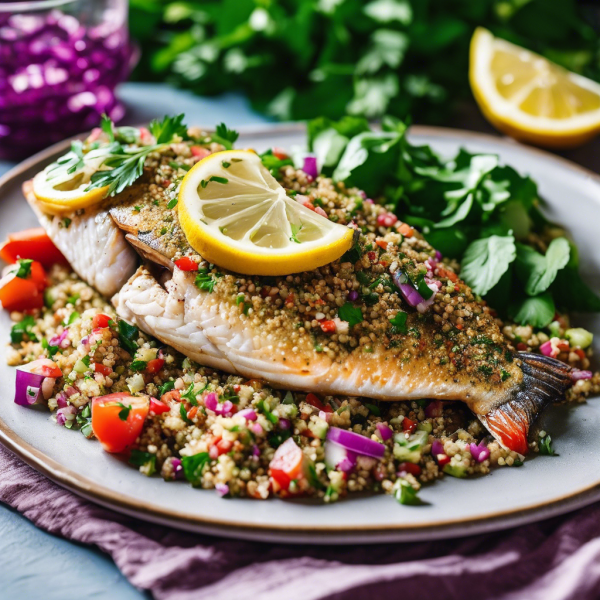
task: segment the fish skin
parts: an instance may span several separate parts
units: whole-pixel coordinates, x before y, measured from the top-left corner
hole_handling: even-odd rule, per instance
[[[126,242],[124,233],[112,220],[107,209],[99,208],[86,209],[82,215],[75,214],[52,216],[44,213],[33,194],[31,181],[23,184],[23,192],[29,204],[52,241],[67,259],[74,270],[82,279],[94,287],[103,295],[110,296],[117,292],[135,271],[139,259],[132,247]],[[66,215],[72,221],[67,228],[62,224]]]
[[[476,384],[461,376],[449,377],[439,370],[433,369],[427,356],[417,357],[408,364],[387,355],[383,348],[365,357],[354,351],[342,361],[333,361],[322,353],[316,353],[311,345],[294,340],[296,352],[285,338],[276,343],[248,321],[241,320],[239,307],[223,294],[201,291],[194,284],[194,274],[175,268],[172,279],[163,288],[145,267],[140,267],[123,289],[112,298],[119,317],[134,323],[147,333],[170,345],[199,363],[250,378],[262,378],[276,386],[321,394],[360,396],[381,400],[414,400],[426,398],[464,401],[503,445],[522,454],[527,454],[529,428],[542,409],[570,384],[569,367],[561,363],[556,375],[557,361],[541,360],[538,355],[525,355],[527,363],[515,358],[512,371],[514,377],[510,383],[501,386]]]

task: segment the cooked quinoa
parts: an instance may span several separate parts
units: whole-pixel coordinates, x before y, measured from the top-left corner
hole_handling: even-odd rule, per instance
[[[56,266],[50,271],[45,308],[30,315],[10,314],[17,327],[8,355],[9,365],[21,365],[41,357],[52,358],[63,373],[45,399],[58,422],[91,438],[90,409],[92,398],[121,391],[160,399],[170,407],[167,413],[149,415],[129,459],[145,475],[159,474],[167,481],[185,477],[195,486],[215,489],[222,495],[261,498],[299,494],[334,501],[352,492],[386,492],[404,503],[413,503],[421,485],[445,476],[463,477],[488,473],[492,467],[522,465],[524,457],[500,447],[463,403],[434,401],[388,402],[274,390],[261,381],[246,379],[201,366],[133,327],[120,322],[108,301],[66,268]],[[178,183],[199,157],[186,142],[147,157],[144,192],[129,203],[121,196],[119,204],[131,219],[144,219],[149,236],[162,239],[169,260],[188,256],[198,261],[212,287],[235,297],[242,321],[261,317],[265,334],[301,341],[300,335],[308,332],[316,350],[340,361],[357,349],[370,353],[377,343],[406,360],[423,349],[417,334],[411,344],[402,344],[390,321],[403,306],[393,282],[394,273],[402,271],[416,278],[424,267],[439,284],[429,309],[440,332],[434,339],[430,355],[434,364],[465,372],[472,378],[500,383],[513,369],[505,358],[506,351],[539,349],[546,341],[555,345],[558,358],[579,369],[588,369],[593,351],[566,339],[570,330],[568,315],[559,315],[544,331],[501,322],[490,308],[460,281],[457,261],[438,260],[433,249],[415,230],[399,221],[386,207],[367,198],[363,193],[319,176],[315,181],[294,167],[284,167],[277,176],[290,195],[336,222],[356,227],[358,251],[314,272],[280,277],[250,277],[219,273],[217,266],[205,264],[189,246],[178,224],[175,199]],[[353,470],[338,470],[326,456],[326,434],[331,427],[349,430],[384,445],[385,453],[382,460],[358,455]],[[270,475],[270,464],[278,448],[291,437],[302,452],[309,472],[284,491]],[[567,401],[582,402],[590,394],[600,393],[600,376],[597,371],[591,379],[578,381],[568,392]],[[361,299],[362,326],[350,328],[336,316],[349,298]],[[483,324],[496,323],[505,336],[474,343]],[[533,451],[551,452],[550,437],[542,431],[530,445]],[[151,374],[139,367],[158,357],[164,361],[159,371]],[[406,317],[408,331],[422,323],[422,315],[415,311]],[[109,326],[93,328],[93,317],[102,314],[111,318]],[[210,152],[223,149],[219,144],[201,146]],[[205,404],[216,396],[218,403],[214,410]]]

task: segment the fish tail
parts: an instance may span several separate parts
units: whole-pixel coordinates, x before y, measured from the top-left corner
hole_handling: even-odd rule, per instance
[[[508,401],[495,408],[486,415],[478,416],[485,426],[504,447],[523,455],[528,452],[528,436],[531,426],[548,404],[562,397],[573,382],[571,375],[573,368],[562,362],[543,355],[526,352],[521,352],[517,355],[522,362],[523,381]]]

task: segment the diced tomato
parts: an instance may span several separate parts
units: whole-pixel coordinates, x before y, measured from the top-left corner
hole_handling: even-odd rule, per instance
[[[442,467],[451,462],[451,458],[445,454],[439,454],[435,457],[437,461],[439,466]]]
[[[118,453],[122,452],[135,443],[140,434],[149,411],[149,396],[134,397],[127,393],[121,392],[93,398],[92,403],[92,430],[106,451],[112,453]]]
[[[145,371],[148,373],[153,374],[159,372],[163,367],[165,363],[165,359],[156,358],[148,361]]]
[[[464,326],[463,324],[456,324],[456,328],[459,330],[463,330]]]
[[[101,313],[94,316],[92,321],[92,325],[94,329],[101,328],[105,328],[109,327],[109,322],[112,320],[110,316]]]
[[[570,341],[566,340],[559,339],[556,343],[556,347],[561,351],[569,351],[570,349]]]
[[[140,141],[144,144],[151,144],[153,141],[153,137],[151,133],[148,129],[144,127],[140,127],[139,129]]]
[[[41,263],[37,261],[33,261],[31,264],[30,278],[37,285],[38,291],[43,292],[49,285],[45,270]]]
[[[106,366],[101,363],[94,363],[94,371],[103,375],[106,376],[110,375],[112,372],[112,368]]]
[[[415,476],[419,476],[422,471],[421,467],[417,464],[412,463],[408,462],[402,462],[398,467],[398,473],[404,472],[409,473]]]
[[[517,350],[522,351],[528,350],[527,349],[527,344],[523,342],[519,342],[516,347],[517,347]]]
[[[332,320],[321,320],[320,322],[320,326],[323,332],[328,333],[333,333],[335,332],[337,328],[335,322]]]
[[[367,254],[368,257],[371,262],[376,262],[377,260],[377,256],[376,252],[372,251],[369,251]]]
[[[411,238],[414,234],[414,229],[409,225],[405,223],[402,223],[397,229],[399,233],[408,238]]]
[[[29,279],[22,279],[17,277],[13,274],[9,274],[0,280],[0,302],[3,308],[10,311],[25,311],[44,307],[44,300],[43,295],[39,292],[38,287],[34,281]]]
[[[586,357],[584,350],[580,349],[575,349],[574,351],[581,360],[585,359]]]
[[[304,454],[294,441],[292,437],[281,444],[277,449],[274,456],[269,465],[269,475],[278,485],[282,489],[288,491],[291,482],[304,476],[305,463]]]
[[[384,240],[378,239],[375,243],[381,248],[384,250],[386,250],[388,245],[388,242]]]
[[[445,269],[445,268],[438,266],[437,268],[437,272],[439,276],[439,277],[448,279],[452,282],[454,282],[458,281],[458,276],[453,272]]]
[[[179,390],[172,390],[168,392],[167,392],[161,396],[161,402],[165,403],[176,402],[180,402],[181,398],[181,394]]]
[[[306,402],[316,408],[325,412],[332,413],[333,409],[329,405],[325,405],[316,395],[312,393],[308,393],[305,400]]]
[[[219,455],[228,453],[232,449],[233,445],[233,442],[226,440],[220,439],[216,444],[216,446],[219,452]]]
[[[182,257],[173,263],[181,270],[184,271],[198,271],[198,264],[189,257]]]
[[[291,308],[293,307],[295,303],[295,299],[294,294],[292,291],[286,298],[284,303],[287,308]]]
[[[405,417],[402,422],[402,425],[403,431],[411,433],[411,434],[416,430],[417,426],[417,422]]]
[[[41,358],[27,364],[25,368],[28,372],[43,376],[45,377],[58,378],[62,376],[62,372],[55,362],[49,359]]]
[[[204,158],[210,154],[210,150],[207,149],[201,146],[193,145],[190,149],[193,156],[199,158]]]
[[[0,258],[8,263],[12,263],[16,262],[18,258],[27,259],[32,259],[41,263],[44,267],[48,268],[57,263],[67,265],[67,260],[56,247],[46,233],[44,229],[40,227],[26,230],[9,234],[7,240],[0,249]]]
[[[170,411],[170,407],[164,402],[155,398],[151,397],[149,407],[149,411],[157,415],[165,413]]]
[[[249,386],[250,386],[256,389],[262,389],[264,383],[262,380],[254,379],[250,379],[243,384]]]
[[[272,150],[273,155],[279,159],[282,160],[289,158],[289,155],[283,149],[276,147],[275,146]]]
[[[187,413],[187,418],[191,420],[195,417],[198,411],[198,407],[196,406],[192,406]]]

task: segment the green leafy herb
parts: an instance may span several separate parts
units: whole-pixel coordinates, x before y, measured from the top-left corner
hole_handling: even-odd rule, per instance
[[[121,402],[117,402],[117,405],[122,408],[121,409],[118,414],[119,419],[123,421],[127,420],[132,409],[132,405],[127,406]],[[88,363],[89,361],[89,356],[88,358]]]
[[[23,279],[29,278],[31,274],[31,266],[34,260],[30,259],[18,259],[17,264],[17,270],[13,272],[15,272],[16,277]]]
[[[182,419],[186,424],[191,425],[194,423],[188,418],[187,413],[187,412],[183,403],[181,403],[180,406],[180,415]]]
[[[141,451],[137,449],[131,449],[129,458],[128,463],[136,467],[146,467],[148,476],[154,474],[156,470],[156,455],[148,452]]]
[[[546,327],[553,319],[556,312],[555,304],[550,293],[546,293],[533,297],[527,297],[513,304],[509,308],[509,314],[517,323],[525,325],[527,324],[539,328]]]
[[[543,437],[539,436],[538,439],[538,443],[539,453],[542,455],[552,456],[556,456],[556,453],[552,445],[552,440],[551,435],[547,434]]]
[[[66,304],[68,304],[75,305],[78,300],[79,300],[80,296],[78,293],[71,296],[67,299]]]
[[[200,485],[204,469],[210,461],[210,458],[208,452],[203,452],[189,456],[184,456],[181,460],[184,473],[187,480],[194,486]]]
[[[389,319],[392,326],[392,333],[397,334],[395,333],[408,334],[408,329],[406,324],[408,315],[406,312],[399,311],[394,317]]]
[[[87,438],[91,438],[93,434],[91,423],[91,409],[90,404],[86,404],[82,410],[76,415],[75,421],[76,425],[80,430],[83,435]]]
[[[292,234],[290,238],[290,241],[292,241],[296,243],[302,243],[298,240],[297,236],[303,228],[303,224],[298,225],[293,223],[290,223]]]
[[[67,230],[73,220],[67,217],[64,217],[61,222],[62,226]]]
[[[212,182],[214,182],[222,184],[228,184],[228,179],[223,177],[217,176],[211,176],[209,180],[207,181]]]
[[[207,269],[199,269],[196,276],[195,283],[199,290],[206,291],[212,293],[217,282],[218,278],[222,277],[222,273],[212,273]]]
[[[35,318],[31,315],[27,315],[19,322],[14,324],[11,329],[10,335],[12,344],[17,344],[23,342],[25,334],[28,337],[29,341],[35,342],[39,341],[37,337],[32,331],[32,329],[35,325]]]
[[[198,406],[198,402],[196,398],[197,394],[194,390],[195,384],[192,382],[184,393],[181,393],[181,398],[186,400],[194,406]],[[197,393],[199,393],[203,390],[201,390]]]
[[[240,135],[237,131],[229,129],[227,127],[224,123],[220,123],[222,124],[217,125],[215,132],[211,137],[211,141],[223,145],[226,149],[231,150],[233,147],[233,145]]]
[[[104,112],[101,117],[100,127],[102,131],[106,134],[110,142],[115,142],[115,137],[113,129],[113,124],[111,120]]]
[[[178,197],[174,197],[167,203],[167,207],[168,209],[172,209],[177,205],[178,201]]]
[[[57,345],[50,345],[47,339],[43,338],[41,343],[43,348],[48,351],[49,358],[51,358],[52,359],[59,350],[59,346]]]
[[[275,155],[271,149],[269,149],[260,155],[263,164],[271,173],[274,177],[278,177],[280,174],[280,169],[285,166],[292,166],[293,162],[291,158],[280,158]]]
[[[140,372],[145,370],[147,366],[147,361],[138,360],[134,360],[130,365],[131,370],[136,372]]]
[[[119,343],[122,347],[133,356],[138,349],[137,340],[139,337],[139,330],[136,326],[128,324],[127,322],[119,319],[117,326]]]
[[[350,302],[347,302],[339,308],[338,313],[339,318],[344,321],[348,322],[350,327],[360,323],[363,321],[363,317],[361,309],[352,305]]]
[[[261,411],[270,422],[274,424],[278,424],[279,418],[274,414],[270,410],[267,404],[264,400],[260,400],[257,404],[257,408]]]
[[[569,261],[570,251],[569,243],[565,237],[553,239],[548,248],[545,255],[541,255],[532,248],[521,244],[517,245],[517,259],[516,263],[517,273],[525,285],[525,291],[529,296],[534,296],[546,291],[556,278],[558,271],[564,268]]]
[[[159,388],[160,395],[161,397],[168,392],[174,389],[175,385],[175,381],[166,381],[166,382],[162,384]]]
[[[77,311],[73,311],[65,321],[64,319],[64,326],[68,327],[69,326],[73,324],[77,319],[79,319],[80,315]]]
[[[172,117],[165,116],[161,121],[155,120],[151,121],[149,128],[151,134],[155,137],[157,145],[171,143],[176,136],[187,140],[187,127],[183,122],[185,115],[180,113],[179,115]]]

